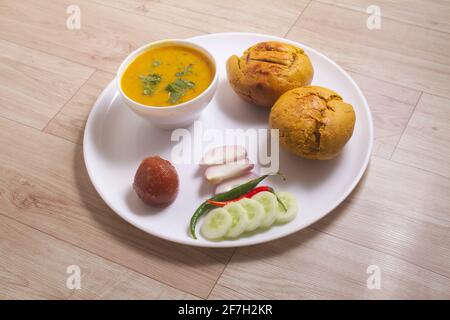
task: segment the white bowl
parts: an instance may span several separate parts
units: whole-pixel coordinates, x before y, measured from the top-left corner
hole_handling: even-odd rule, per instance
[[[213,97],[217,88],[218,78],[218,72],[215,59],[211,53],[203,47],[190,41],[184,40],[163,40],[150,43],[139,48],[132,52],[121,64],[118,70],[117,75],[115,80],[118,91],[122,99],[126,105],[139,115],[154,125],[161,128],[168,129],[173,129],[188,126],[199,118],[201,112],[209,103]],[[172,106],[150,106],[139,103],[129,98],[123,91],[121,85],[121,79],[124,72],[132,61],[143,52],[154,47],[166,46],[167,45],[180,45],[192,48],[197,50],[204,54],[209,60],[214,69],[214,76],[212,81],[206,90],[196,97],[188,101]]]

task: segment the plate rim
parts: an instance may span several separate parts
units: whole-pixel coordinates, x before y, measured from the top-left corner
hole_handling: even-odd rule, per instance
[[[135,227],[153,236],[179,244],[197,247],[214,248],[233,248],[249,246],[270,242],[291,235],[304,229],[312,225],[323,218],[330,213],[336,208],[350,195],[361,180],[367,168],[370,161],[373,149],[374,135],[374,130],[372,113],[366,98],[359,86],[347,72],[333,60],[315,49],[296,41],[276,36],[259,33],[243,32],[224,32],[207,34],[187,38],[187,40],[195,40],[209,37],[220,36],[251,36],[262,37],[295,45],[313,52],[330,63],[344,75],[356,89],[357,93],[363,102],[363,106],[367,112],[369,123],[368,131],[369,135],[369,140],[368,151],[365,156],[364,163],[361,167],[356,177],[343,194],[331,205],[325,209],[323,214],[310,221],[297,229],[284,231],[274,235],[269,239],[248,239],[243,243],[230,241],[230,242],[210,242],[205,243],[191,239],[193,241],[183,241],[157,232],[151,231],[136,223],[126,216],[121,214],[107,199],[93,178],[92,169],[89,165],[86,144],[94,116],[99,105],[105,96],[115,85],[115,76],[111,81],[103,90],[98,97],[90,110],[83,134],[83,156],[85,165],[89,178],[95,189],[103,201],[121,218]],[[118,94],[115,92],[113,98]]]

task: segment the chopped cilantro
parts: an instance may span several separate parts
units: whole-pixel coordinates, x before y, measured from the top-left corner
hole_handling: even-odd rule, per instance
[[[153,94],[155,90],[157,85],[161,82],[161,75],[157,74],[149,74],[146,76],[140,76],[140,79],[143,84],[143,94],[147,96]]]

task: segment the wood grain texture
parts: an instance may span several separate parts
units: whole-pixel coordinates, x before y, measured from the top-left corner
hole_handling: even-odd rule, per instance
[[[296,24],[289,33],[287,37],[305,44],[321,51],[333,59],[349,71],[353,71],[382,80],[419,90],[443,96],[450,97],[450,57],[450,34],[417,27],[386,18],[382,20],[381,30],[369,30],[366,26],[367,14],[361,12],[312,1]]]
[[[58,111],[75,93],[94,71],[93,69],[53,56],[20,46],[0,39],[0,116],[40,129],[44,127],[47,123]]]
[[[416,299],[446,299],[450,298],[450,279],[411,264],[391,256],[309,229],[305,229],[292,236],[262,245],[238,249],[210,296],[211,299],[389,299],[393,298]],[[371,265],[379,266],[381,273],[381,289],[368,290],[366,283],[368,277],[367,268]]]
[[[444,0],[379,0],[375,1],[371,0],[318,0],[318,1],[356,10],[363,12],[366,12],[367,8],[372,5],[376,5],[380,7],[381,11],[381,16],[407,23],[445,32],[450,32],[450,7],[448,1]]]
[[[114,77],[116,75],[100,71],[96,71],[91,77],[80,89],[77,93],[60,111],[48,124],[44,131],[60,137],[61,137],[78,144],[82,144],[84,129],[89,113],[95,102],[100,94]]]
[[[66,8],[75,2],[68,0],[47,0],[44,7],[40,1],[23,1],[5,0],[0,3],[0,37],[7,40],[61,57],[70,57],[70,60],[90,66],[104,71],[115,72],[122,60],[136,48],[154,40],[170,38],[184,38],[201,34],[199,31],[183,27],[116,9],[81,0],[76,3],[80,8],[81,16],[81,28],[77,30],[69,30],[66,26],[66,20],[69,16],[66,12]]]
[[[311,227],[315,229],[369,248],[383,252],[450,278],[450,197],[450,180],[418,169],[402,165],[386,160],[374,157],[371,162],[363,180],[352,194],[335,210]]]
[[[178,245],[151,236],[125,222],[109,209],[99,197],[90,182],[83,162],[82,147],[67,141],[30,128],[21,126],[0,117],[0,130],[4,133],[0,137],[0,143],[2,150],[0,157],[0,206],[5,214],[42,231],[148,276],[192,294],[206,298],[231,255],[232,250],[203,249]]]
[[[450,179],[450,99],[447,99],[426,94],[424,94],[421,99],[403,135],[393,156],[393,160],[427,170],[446,177]]]
[[[374,125],[374,137],[373,155],[387,159],[390,159],[398,142],[407,125],[409,119],[420,96],[420,92],[400,86],[354,73],[349,73],[356,82],[363,92],[369,104],[372,114]]]
[[[191,299],[195,297],[151,279],[117,264],[104,259],[24,225],[4,216],[0,215],[0,274],[0,299],[157,299]],[[81,289],[67,289],[66,282],[68,277],[67,268],[72,265],[79,266],[81,271]]]
[[[69,0],[25,1],[1,0],[0,6],[0,186],[0,298],[47,299],[211,298],[256,299],[302,298],[349,299],[429,298],[450,299],[450,146],[449,142],[450,58],[449,2],[445,1],[418,1],[320,0],[247,1],[151,0]],[[239,249],[226,266],[234,250],[202,249],[178,245],[150,236],[128,224],[111,211],[99,197],[90,182],[84,164],[81,145],[85,121],[95,100],[113,76],[121,60],[135,48],[150,41],[166,38],[184,38],[205,33],[232,31],[246,31],[283,35],[290,30],[288,37],[319,50],[332,58],[349,71],[366,96],[373,114],[375,129],[374,157],[362,181],[348,199],[330,214],[306,230],[270,243]],[[65,286],[67,265],[78,264],[83,269],[82,290],[70,291]],[[382,29],[370,31],[366,27],[368,4],[379,4],[382,11]],[[81,10],[81,30],[71,30],[66,28],[66,7],[78,4]],[[381,267],[381,290],[367,290],[368,265]]]
[[[273,1],[267,0],[251,0],[243,1],[233,0],[227,1],[215,0],[211,1],[191,0],[184,1],[170,0],[163,0],[159,1],[149,0],[91,0],[97,3],[122,9],[127,11],[161,20],[186,26],[209,33],[237,31],[242,32],[256,32],[267,33],[280,36],[284,36],[296,19],[301,11],[305,8],[309,0],[287,0],[277,1],[276,6]]]

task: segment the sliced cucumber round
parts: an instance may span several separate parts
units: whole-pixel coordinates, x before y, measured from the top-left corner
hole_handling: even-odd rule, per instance
[[[278,197],[283,203],[287,209],[288,210],[284,210],[280,203],[278,203],[277,210],[277,216],[276,221],[279,223],[286,223],[291,221],[296,217],[298,210],[298,204],[296,199],[294,195],[288,192],[278,192],[276,193]]]
[[[232,218],[232,223],[225,235],[231,238],[237,237],[245,231],[247,227],[249,221],[248,216],[246,210],[242,206],[237,203],[230,203],[222,208],[227,211]]]
[[[248,223],[245,231],[252,231],[256,229],[260,226],[265,215],[265,211],[263,206],[257,201],[252,199],[247,198],[243,198],[236,203],[240,205],[245,209],[248,217]]]
[[[257,201],[263,206],[265,211],[265,215],[261,223],[261,227],[268,227],[272,225],[275,221],[277,217],[277,209],[278,203],[276,197],[273,193],[267,191],[263,191],[263,192],[258,193],[252,197],[252,199]]]
[[[223,237],[227,232],[230,228],[233,222],[233,218],[228,211],[222,208],[216,208],[209,212],[206,216],[202,226],[201,231],[202,235],[209,239],[217,239]]]

